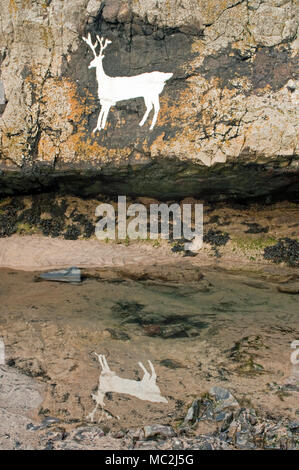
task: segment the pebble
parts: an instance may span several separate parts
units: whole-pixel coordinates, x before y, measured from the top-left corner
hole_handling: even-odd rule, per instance
[[[183,424],[183,426],[187,426],[185,425],[194,423],[198,417],[199,412],[199,408],[200,400],[196,399],[198,400],[194,400],[191,406],[188,410],[185,418]]]
[[[233,395],[226,389],[221,387],[215,386],[209,390],[210,395],[214,396],[216,400],[217,404],[215,411],[221,411],[227,408],[233,407],[234,408],[239,408],[239,404]]]
[[[171,426],[155,425],[151,426],[144,426],[144,433],[145,439],[149,439],[158,436],[164,438],[169,438],[174,436],[175,434]]]

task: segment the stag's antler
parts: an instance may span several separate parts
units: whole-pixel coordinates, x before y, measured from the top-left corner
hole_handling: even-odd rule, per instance
[[[91,35],[92,34],[88,33],[88,37],[87,38],[83,37],[82,38],[87,44],[90,47],[93,52],[95,58],[97,57],[96,52],[96,48],[98,43],[96,40],[95,44],[93,44],[91,39]],[[98,35],[97,38],[98,40]]]
[[[113,42],[109,40],[104,38],[105,37],[101,37],[101,39],[97,34],[96,37],[100,45],[100,55],[102,55],[102,53],[107,46]]]

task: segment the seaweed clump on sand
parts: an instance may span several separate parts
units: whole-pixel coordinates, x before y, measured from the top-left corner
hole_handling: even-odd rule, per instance
[[[66,231],[64,234],[64,238],[68,240],[74,240],[78,239],[81,234],[81,232],[79,226],[73,224],[68,226]]]
[[[44,219],[42,220],[41,220],[39,225],[42,231],[43,235],[47,236],[56,237],[60,236],[64,228],[64,221],[60,219]]]
[[[264,249],[264,259],[273,261],[275,263],[279,263],[284,262],[291,266],[299,266],[299,243],[297,240],[288,238],[281,238],[276,245],[269,246]]]
[[[244,224],[248,226],[248,230],[245,231],[245,233],[250,233],[254,234],[263,233],[268,233],[269,229],[269,227],[263,227],[256,223],[246,223],[246,222],[242,224]]]
[[[217,230],[209,229],[209,230],[203,237],[203,241],[206,243],[210,244],[215,253],[215,256],[219,258],[221,256],[219,252],[218,247],[226,245],[226,244],[230,238],[229,234],[227,233],[222,233],[221,231]]]
[[[24,208],[24,204],[17,198],[13,198],[10,202],[1,205],[0,210],[0,238],[7,237],[13,234],[17,231],[17,226],[16,221],[18,212]]]
[[[16,226],[14,217],[4,214],[0,214],[0,238],[7,237],[13,234],[17,231],[17,226]]]
[[[72,213],[71,215],[72,221],[77,222],[83,230],[83,234],[85,238],[89,238],[93,235],[95,231],[95,227],[94,225],[87,216],[81,213],[77,212],[76,208]]]
[[[27,224],[31,227],[35,227],[41,230],[44,236],[57,237],[61,235],[64,229],[66,220],[65,213],[67,208],[67,204],[65,200],[62,200],[59,204],[55,199],[55,195],[51,193],[36,195],[32,198],[31,206],[20,213],[17,222]]]

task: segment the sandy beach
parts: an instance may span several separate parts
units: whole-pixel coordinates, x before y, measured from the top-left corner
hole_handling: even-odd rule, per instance
[[[0,428],[0,446],[7,449],[136,448],[235,448],[296,446],[290,427],[298,418],[298,371],[291,361],[292,345],[299,337],[298,318],[299,268],[279,258],[277,263],[263,257],[265,246],[274,245],[281,235],[297,237],[296,209],[286,206],[282,217],[282,206],[260,209],[210,208],[206,216],[206,239],[199,253],[184,253],[181,241],[98,241],[91,232],[87,238],[77,230],[75,239],[67,239],[64,231],[46,236],[42,234],[45,209],[41,209],[35,226],[31,225],[35,205],[23,204],[15,201],[20,221],[11,235],[0,237],[0,336],[5,356],[1,366],[0,412],[2,417]],[[149,370],[149,360],[153,364],[160,393],[168,403],[156,403],[116,391],[105,394],[104,415],[97,409],[92,422],[88,417],[94,408],[102,367],[94,353],[104,355],[110,368],[119,377],[137,383],[144,377],[139,361]],[[77,285],[39,280],[41,272],[76,266],[82,269],[82,283]],[[188,425],[184,432],[184,423],[193,400],[202,401],[202,411],[207,405],[214,418],[206,419],[194,429]],[[72,200],[63,216],[67,227],[80,227],[72,215],[80,202],[81,219],[88,212],[82,201]],[[233,397],[227,409],[220,413],[210,393],[213,387],[220,387],[221,393]],[[236,429],[242,428],[240,413],[244,408],[250,433],[235,440]],[[145,429],[160,430],[164,437],[145,437]],[[292,261],[293,252],[282,249],[278,255]],[[230,419],[225,437],[221,430]],[[259,439],[259,429],[264,429],[263,439]],[[252,222],[258,212],[259,224]]]

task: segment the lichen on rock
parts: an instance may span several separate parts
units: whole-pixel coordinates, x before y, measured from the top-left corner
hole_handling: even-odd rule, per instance
[[[79,174],[86,182],[86,193],[95,191],[85,172],[91,170],[98,188],[107,172],[117,176],[121,186],[127,193],[152,195],[159,190],[161,170],[168,182],[160,191],[183,196],[193,194],[208,195],[206,185],[220,197],[255,196],[284,190],[293,186],[298,170],[298,5],[291,1],[227,0],[223,1],[169,0],[165,2],[153,0],[73,0],[69,2],[39,0],[33,3],[22,0],[12,0],[7,9],[3,2],[0,43],[1,86],[0,101],[0,137],[1,141],[0,176],[1,193],[29,191],[55,185],[56,176],[64,178],[74,174],[73,192],[80,192],[76,180]],[[103,66],[106,74],[112,77],[132,76],[154,71],[173,73],[160,96],[160,110],[156,126],[151,132],[147,121],[143,127],[137,126],[145,111],[143,98],[121,101],[111,108],[105,130],[92,133],[100,110],[95,69],[87,69],[93,55],[81,38],[89,33],[95,41],[97,34],[113,41],[105,51]],[[247,174],[254,167],[258,177],[253,180],[254,189],[248,194]],[[179,187],[173,173],[183,165],[184,169]],[[132,169],[136,173],[135,184],[126,184]],[[220,189],[216,181],[220,171],[223,184]],[[155,174],[147,173],[153,164],[156,169]]]

